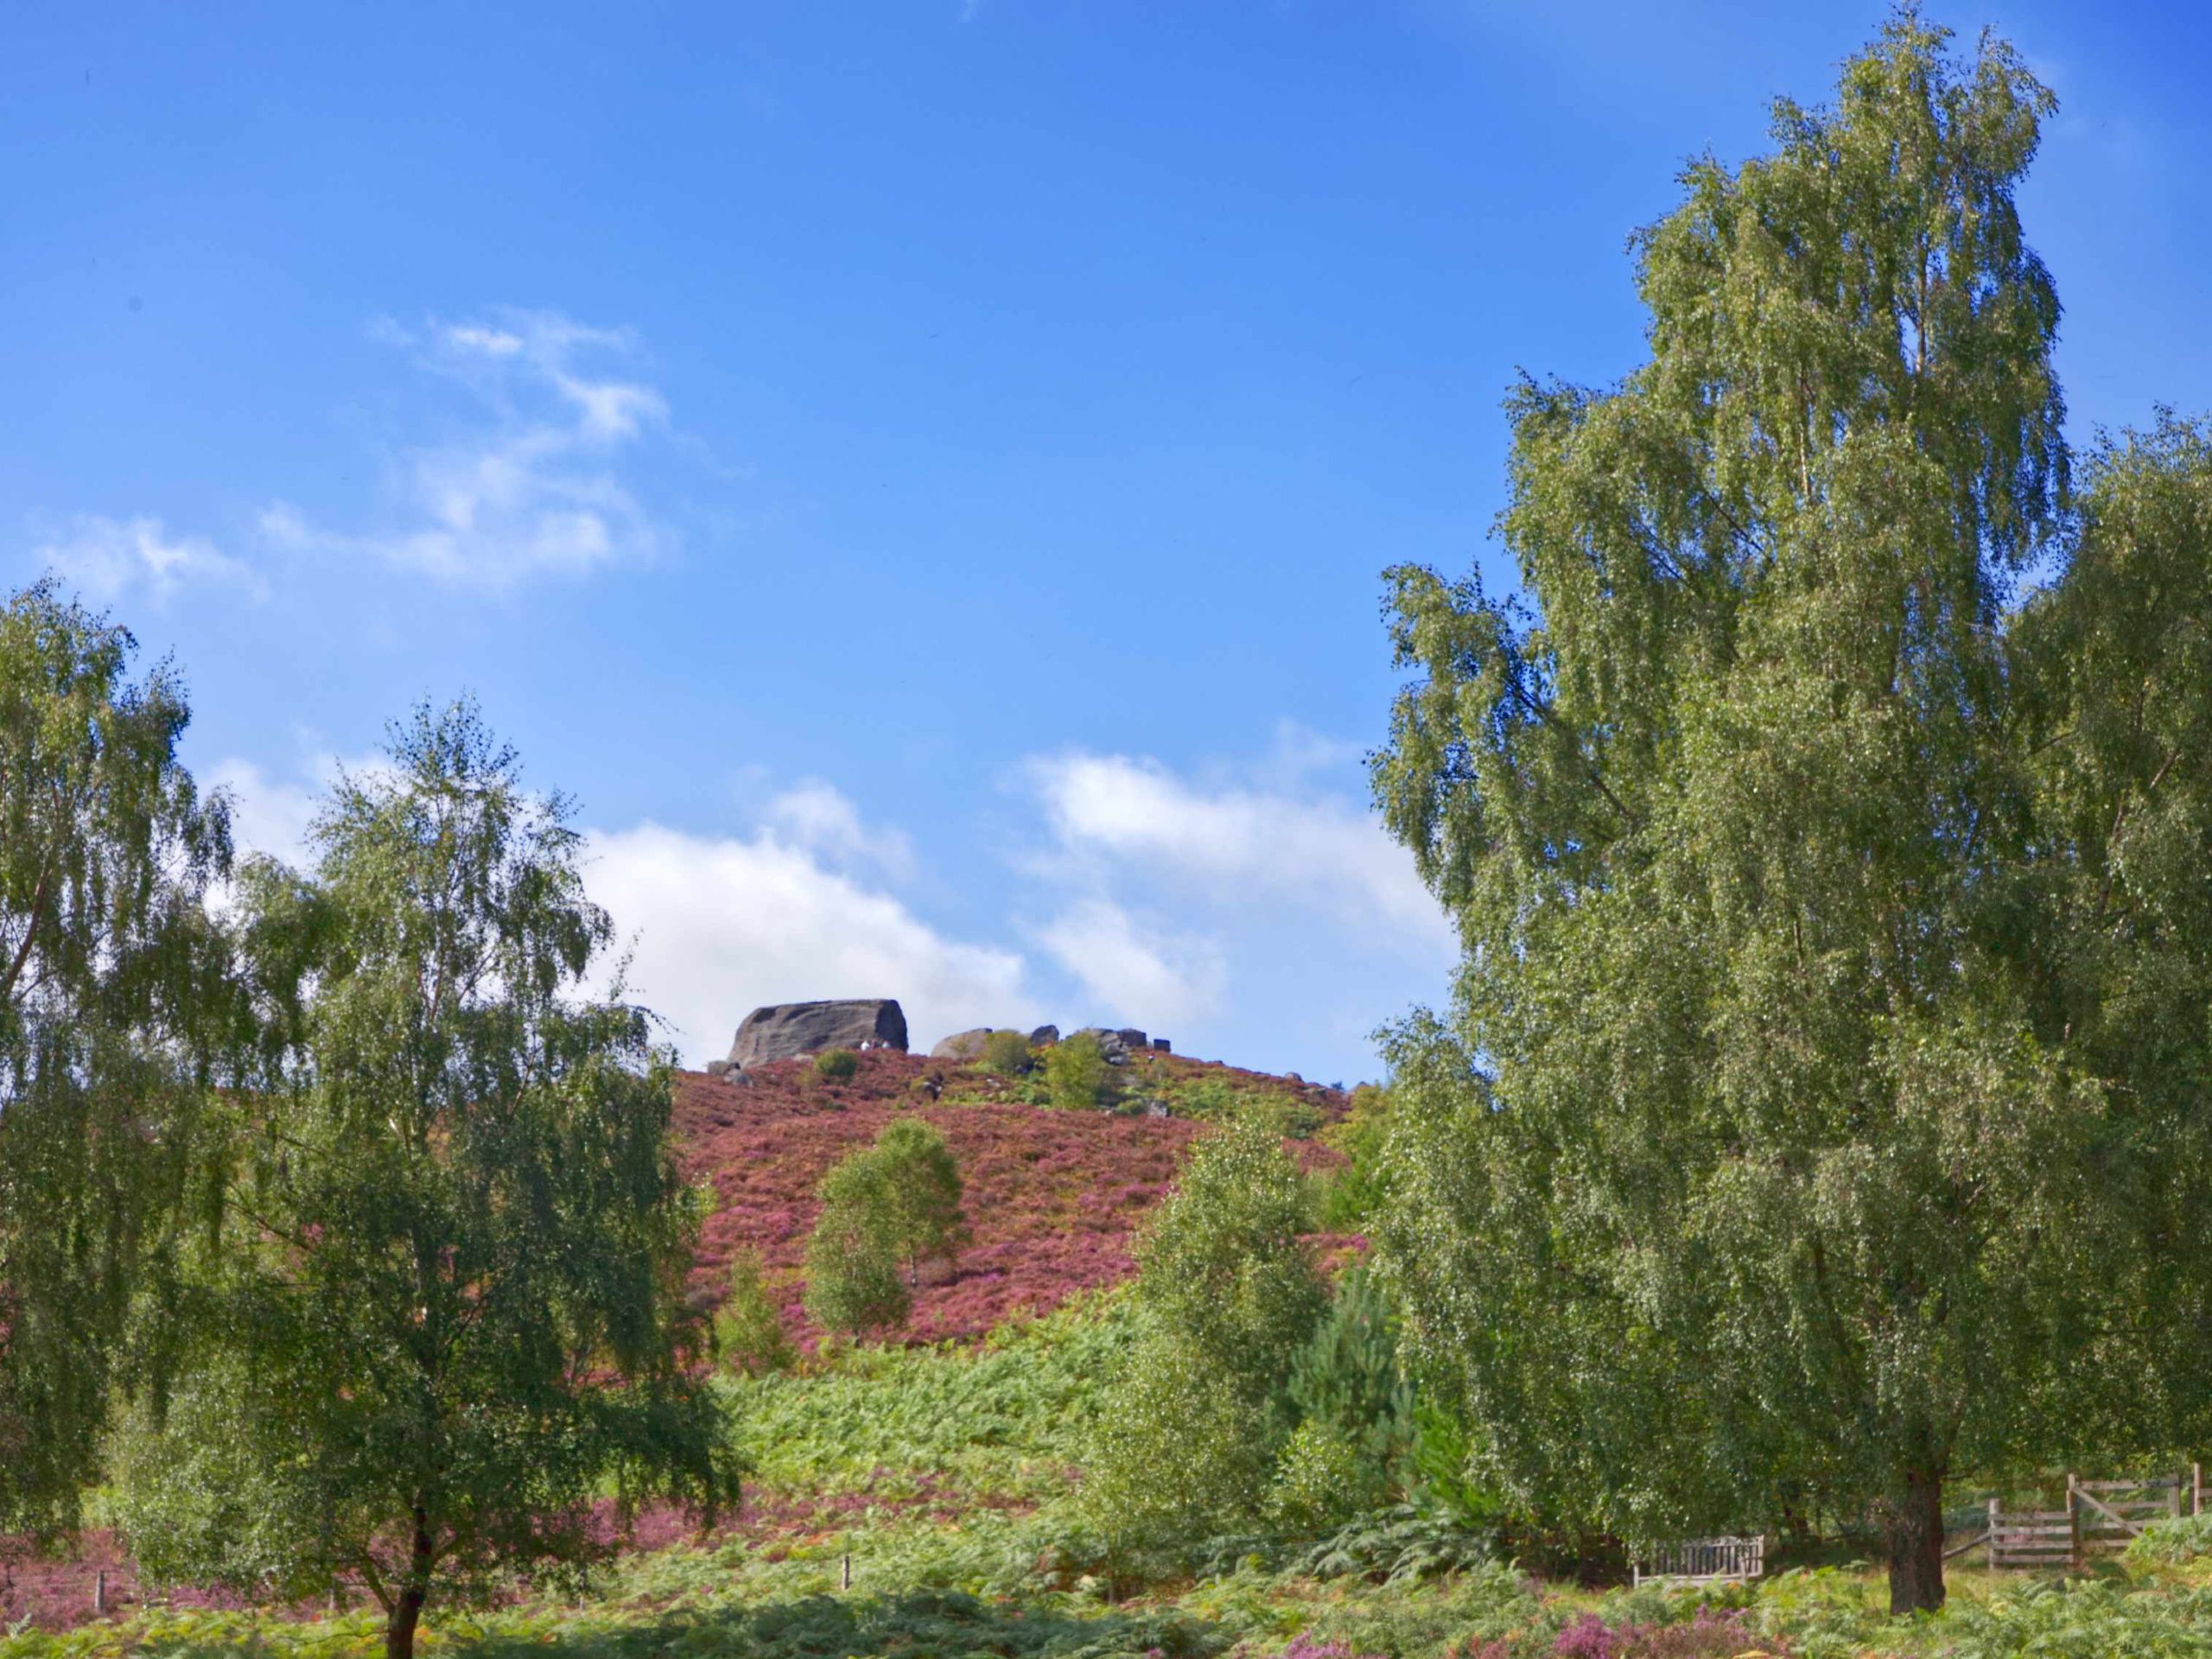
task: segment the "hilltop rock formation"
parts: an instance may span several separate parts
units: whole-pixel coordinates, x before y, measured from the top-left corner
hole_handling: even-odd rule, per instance
[[[1111,1029],[1092,1027],[1084,1028],[1073,1034],[1077,1037],[1088,1036],[1096,1040],[1103,1056],[1110,1065],[1124,1065],[1132,1052],[1149,1047],[1168,1052],[1169,1046],[1165,1039],[1152,1040],[1144,1031],[1135,1028]]]
[[[833,1047],[907,1049],[907,1027],[902,1009],[896,999],[860,999],[774,1005],[753,1009],[739,1027],[728,1060],[728,1067],[740,1070],[769,1061],[812,1055]]]
[[[973,1060],[981,1054],[985,1041],[995,1028],[980,1027],[963,1031],[944,1038],[930,1051],[930,1058],[961,1061]]]

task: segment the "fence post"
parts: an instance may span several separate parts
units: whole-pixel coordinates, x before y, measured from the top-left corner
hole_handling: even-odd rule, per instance
[[[2077,1495],[2077,1476],[2069,1471],[2067,1487],[2067,1503],[2073,1569],[2077,1572],[2082,1570],[2083,1557],[2080,1509]]]
[[[2202,1513],[2202,1482],[2201,1463],[2193,1461],[2191,1466],[2192,1505],[2191,1515],[2199,1515]]]
[[[93,1598],[93,1610],[96,1615],[104,1615],[106,1611],[106,1573],[105,1569],[96,1571]]]
[[[842,1587],[847,1591],[851,1588],[852,1576],[851,1556],[849,1551],[842,1556]]]

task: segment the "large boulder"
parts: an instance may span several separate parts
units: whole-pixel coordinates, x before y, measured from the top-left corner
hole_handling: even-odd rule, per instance
[[[957,1033],[943,1039],[931,1049],[929,1058],[964,1062],[974,1060],[982,1053],[984,1043],[995,1028],[981,1027]]]
[[[1027,1040],[1031,1047],[1037,1048],[1057,1044],[1060,1039],[1060,1033],[1057,1025],[1046,1024],[1033,1029],[1028,1034]]]
[[[819,1053],[830,1048],[889,1048],[906,1051],[908,1028],[899,1002],[893,999],[859,999],[775,1005],[754,1009],[741,1024],[728,1058],[731,1066],[742,1069],[766,1062]]]

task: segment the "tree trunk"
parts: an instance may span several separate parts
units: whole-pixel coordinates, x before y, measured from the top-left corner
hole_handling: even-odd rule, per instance
[[[412,1514],[413,1528],[408,1569],[389,1613],[385,1639],[385,1659],[413,1659],[415,1637],[428,1592],[433,1551],[425,1510],[418,1506]]]
[[[1940,1609],[1945,1601],[1942,1560],[1944,1540],[1941,1472],[1908,1470],[1903,1499],[1891,1507],[1887,1522],[1888,1567],[1891,1615]]]

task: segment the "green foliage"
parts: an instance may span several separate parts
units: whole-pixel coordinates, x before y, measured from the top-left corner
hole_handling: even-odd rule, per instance
[[[982,1070],[997,1076],[1012,1077],[1028,1073],[1034,1063],[1034,1057],[1025,1034],[1013,1030],[994,1030],[984,1039],[976,1063]]]
[[[664,1492],[711,1516],[736,1493],[718,1403],[692,1373],[702,1333],[681,1296],[697,1218],[668,1147],[669,1083],[640,1010],[577,995],[611,924],[585,897],[565,802],[523,791],[515,762],[463,704],[395,729],[389,770],[342,777],[314,827],[315,868],[299,876],[263,861],[245,872],[241,933],[264,1019],[280,1046],[235,1144],[219,1236],[195,1289],[210,1311],[207,1348],[180,1411],[145,1421],[125,1463],[133,1547],[177,1573],[254,1592],[317,1588],[341,1572],[362,1575],[386,1607],[392,1653],[404,1656],[428,1599],[486,1590],[518,1569],[556,1582],[606,1553],[588,1502]],[[247,1536],[207,1507],[216,1478],[239,1481]]]
[[[1090,1521],[1123,1562],[1172,1548],[1262,1513],[1276,1453],[1293,1427],[1283,1392],[1291,1365],[1325,1306],[1325,1293],[1300,1236],[1309,1222],[1306,1187],[1296,1166],[1266,1127],[1247,1120],[1217,1129],[1193,1146],[1176,1189],[1155,1213],[1138,1247],[1140,1274],[1134,1294],[1145,1332],[1114,1390],[1087,1467],[1083,1501]]]
[[[872,1145],[849,1154],[828,1173],[818,1189],[823,1206],[808,1246],[806,1311],[823,1329],[856,1337],[888,1329],[905,1321],[923,1261],[938,1258],[950,1264],[969,1234],[961,1206],[962,1182],[953,1155],[939,1133],[918,1118],[901,1118],[887,1125]]]
[[[921,1262],[938,1260],[950,1268],[971,1234],[962,1207],[963,1183],[954,1155],[939,1132],[918,1118],[895,1119],[881,1130],[869,1154],[883,1166],[894,1210],[893,1224],[899,1249],[908,1262],[911,1280],[918,1283]]]
[[[1398,1319],[1377,1281],[1363,1264],[1355,1264],[1338,1278],[1326,1311],[1291,1363],[1287,1396],[1300,1423],[1322,1428],[1345,1448],[1359,1472],[1354,1485],[1363,1497],[1359,1508],[1374,1508],[1402,1474],[1399,1465],[1413,1445],[1414,1417],[1413,1396],[1399,1363]]]
[[[2163,1337],[2212,1308],[2212,1242],[2182,1219],[2212,1203],[2212,910],[2200,874],[2212,826],[2212,444],[2177,423],[2101,450],[2077,519],[2051,355],[2059,310],[2048,273],[2023,239],[2013,197],[2053,102],[2007,46],[1986,37],[1968,64],[1908,10],[1844,70],[1832,111],[1777,105],[1775,153],[1735,170],[1694,162],[1680,206],[1634,242],[1651,359],[1609,391],[1526,382],[1513,392],[1505,542],[1534,610],[1410,568],[1389,575],[1395,647],[1418,677],[1400,696],[1373,776],[1382,811],[1455,919],[1465,948],[1450,1024],[1416,1015],[1389,1035],[1394,1116],[1379,1239],[1427,1382],[1474,1424],[1480,1458],[1522,1508],[1635,1535],[1756,1525],[1808,1511],[1881,1520],[1900,1610],[1940,1602],[1942,1484],[1952,1470],[2181,1450],[2212,1430],[2212,1373]]]
[[[1284,1446],[1274,1465],[1263,1511],[1269,1521],[1293,1535],[1311,1535],[1380,1505],[1388,1493],[1381,1471],[1344,1432],[1326,1420],[1311,1418],[1300,1422]]]
[[[132,1370],[158,1381],[181,1312],[171,1285],[177,1208],[194,1175],[204,1088],[234,1045],[222,946],[200,901],[230,863],[225,802],[200,799],[177,753],[189,717],[181,683],[166,663],[134,681],[132,636],[41,582],[0,603],[0,1531],[74,1523],[79,1486],[91,1477],[134,1288],[166,1305]]]
[[[2212,1514],[2201,1514],[2155,1521],[2145,1527],[2140,1534],[2130,1540],[2124,1553],[2126,1560],[2135,1566],[2171,1567],[2190,1564],[2212,1554]]]
[[[1391,1125],[1390,1098],[1385,1089],[1364,1083],[1353,1090],[1347,1115],[1321,1132],[1322,1141],[1346,1157],[1345,1166],[1331,1180],[1322,1200],[1321,1224],[1332,1230],[1359,1230],[1381,1214],[1387,1200],[1387,1143]]]
[[[814,1058],[813,1068],[817,1076],[827,1081],[844,1081],[855,1077],[858,1068],[858,1057],[850,1048],[833,1047],[818,1053]]]
[[[840,1495],[861,1491],[889,1497],[945,1488],[976,1500],[1047,1502],[1067,1495],[1067,1471],[1079,1458],[1089,1430],[1135,1338],[1137,1317],[1126,1293],[1070,1306],[1033,1323],[1003,1328],[982,1347],[850,1349],[829,1368],[728,1380],[741,1440],[760,1491]]]
[[[1095,1037],[1078,1033],[1052,1046],[1046,1052],[1044,1065],[1049,1104],[1059,1109],[1091,1110],[1109,1103],[1114,1092],[1113,1071]]]
[[[716,1350],[727,1363],[747,1374],[788,1370],[796,1362],[798,1351],[782,1325],[780,1307],[768,1290],[759,1251],[747,1248],[734,1255],[728,1264],[725,1295],[713,1321]]]
[[[1353,1576],[1388,1584],[1420,1582],[1454,1573],[1481,1569],[1491,1564],[1491,1554],[1485,1533],[1464,1528],[1408,1504],[1361,1516],[1318,1542],[1294,1565],[1295,1573],[1321,1580]]]
[[[822,1206],[806,1248],[804,1305],[807,1314],[823,1331],[857,1338],[893,1328],[905,1321],[911,1306],[911,1292],[901,1269],[903,1254],[899,1198],[884,1162],[862,1147],[833,1166],[818,1188]]]
[[[236,1402],[255,1385],[248,1356],[219,1351],[209,1357],[163,1401],[140,1401],[118,1426],[111,1447],[109,1520],[130,1544],[138,1572],[153,1585],[213,1581],[238,1587],[260,1599],[301,1595],[318,1588],[314,1566],[292,1530],[315,1503],[313,1471],[290,1458],[272,1458],[252,1438],[235,1432]]]

